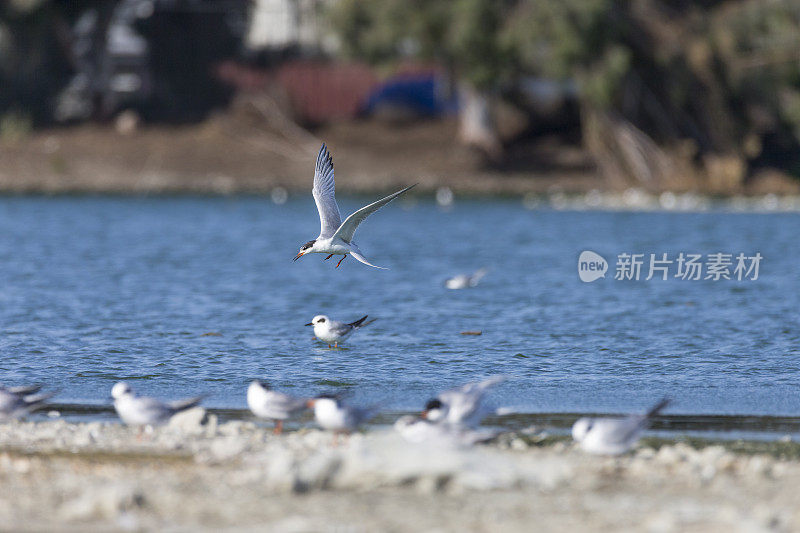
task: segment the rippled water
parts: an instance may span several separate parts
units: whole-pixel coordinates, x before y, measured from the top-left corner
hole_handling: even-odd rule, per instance
[[[346,387],[357,401],[377,402],[389,409],[418,409],[436,390],[499,372],[511,378],[495,394],[496,402],[526,412],[621,412],[642,409],[666,393],[676,400],[671,413],[704,414],[799,415],[800,411],[799,290],[800,216],[792,214],[574,212],[524,209],[518,200],[464,200],[445,212],[429,201],[391,205],[364,223],[357,237],[368,258],[391,271],[373,270],[348,257],[337,270],[319,254],[291,262],[299,246],[319,232],[312,198],[299,196],[280,206],[261,198],[169,198],[17,197],[0,199],[0,338],[2,382],[42,382],[60,387],[59,402],[104,403],[115,380],[129,379],[138,390],[168,398],[210,392],[209,406],[243,408],[246,383],[257,376],[298,395]],[[764,256],[758,281],[615,281],[612,274],[589,285],[578,280],[576,265],[578,254],[588,248],[613,261],[618,253],[759,252]],[[380,319],[352,337],[345,350],[333,350],[313,341],[305,323],[320,312],[349,321],[366,314]],[[492,270],[476,289],[457,291],[443,288],[444,277],[483,266]],[[369,199],[344,198],[341,211],[349,213]],[[463,330],[482,330],[482,336],[460,336]]]

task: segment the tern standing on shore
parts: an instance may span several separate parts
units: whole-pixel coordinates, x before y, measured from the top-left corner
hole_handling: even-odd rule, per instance
[[[127,425],[137,425],[141,426],[162,424],[168,422],[171,417],[177,413],[198,405],[203,400],[203,396],[167,403],[162,402],[154,398],[137,396],[130,385],[124,382],[119,382],[113,386],[111,394],[114,401],[115,410],[122,421]]]
[[[321,228],[319,236],[303,245],[294,259],[295,261],[307,253],[321,253],[328,254],[325,261],[334,255],[343,255],[336,265],[337,269],[348,253],[360,262],[375,268],[386,269],[369,263],[352,239],[357,228],[367,217],[397,197],[416,185],[408,187],[355,211],[342,222],[340,212],[335,197],[335,189],[334,170],[332,157],[323,143],[316,161],[313,189],[312,193],[319,213]]]
[[[249,384],[247,392],[247,402],[248,406],[253,413],[260,418],[275,420],[274,434],[281,434],[283,427],[283,421],[288,418],[293,414],[306,408],[307,399],[294,397],[290,395],[273,390],[271,390],[267,384],[259,380],[255,380]]]
[[[572,437],[581,447],[586,452],[599,455],[621,455],[633,447],[654,416],[658,415],[671,401],[665,398],[650,409],[647,413],[631,415],[623,418],[597,418],[583,417],[576,421],[572,429]]]
[[[440,423],[468,427],[476,427],[486,415],[491,414],[493,410],[489,409],[481,404],[487,391],[505,380],[505,376],[494,376],[480,382],[471,383],[441,393],[435,398],[430,400],[426,405],[421,417],[433,423]]]
[[[307,401],[307,405],[314,411],[315,419],[318,425],[324,429],[332,431],[336,434],[342,433],[347,434],[355,430],[361,425],[367,422],[375,415],[377,411],[375,407],[366,407],[366,408],[351,406],[343,404],[340,399],[332,395],[324,394]]]

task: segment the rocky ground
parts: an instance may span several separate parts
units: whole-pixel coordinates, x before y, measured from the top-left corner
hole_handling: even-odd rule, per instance
[[[216,530],[227,528],[278,531],[626,531],[795,531],[800,529],[800,461],[770,454],[736,453],[718,444],[696,448],[680,442],[641,448],[622,458],[589,457],[565,442],[554,442],[527,434],[504,434],[491,444],[459,449],[408,444],[391,430],[375,430],[335,442],[331,434],[307,428],[278,437],[251,422],[233,421],[221,424],[198,408],[173,420],[170,425],[139,435],[138,430],[107,422],[71,423],[62,420],[4,423],[0,432],[0,522],[3,530]]]

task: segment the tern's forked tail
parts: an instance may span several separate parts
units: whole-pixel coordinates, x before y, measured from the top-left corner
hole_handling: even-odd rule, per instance
[[[368,317],[368,315],[366,315],[361,318],[355,321],[348,324],[346,325],[352,326],[352,327],[357,329],[363,327],[370,324],[376,320],[378,319],[373,319],[365,322],[365,321]]]
[[[176,401],[171,403],[170,406],[175,412],[179,412],[196,406],[206,397],[205,395],[192,398],[181,400]]]
[[[373,264],[370,263],[364,256],[357,252],[351,250],[350,255],[351,255],[357,260],[362,263],[368,266],[378,269],[388,270],[388,268],[384,267],[377,266]]]

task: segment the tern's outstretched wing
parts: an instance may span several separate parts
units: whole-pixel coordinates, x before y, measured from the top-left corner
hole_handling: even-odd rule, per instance
[[[506,380],[506,376],[495,376],[479,382],[470,383],[458,388],[452,389],[439,394],[438,398],[444,403],[448,405],[448,419],[466,422],[473,418],[482,419],[481,404],[486,391],[490,388]]]
[[[496,375],[479,382],[474,382],[446,391],[439,396],[444,397],[448,395],[474,397],[479,397],[488,389],[507,380],[506,376],[502,375]]]
[[[341,225],[341,217],[335,197],[335,187],[334,170],[332,158],[325,144],[323,144],[316,159],[314,182],[312,192],[319,214],[321,226],[319,238],[327,238],[333,235]]]
[[[356,230],[360,223],[373,213],[397,197],[415,186],[415,184],[390,195],[373,203],[361,208],[348,216],[334,234],[335,237],[339,237],[346,242],[350,243]],[[362,263],[369,264],[365,260],[359,259],[353,254]]]

